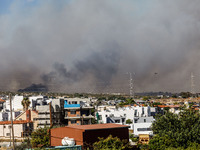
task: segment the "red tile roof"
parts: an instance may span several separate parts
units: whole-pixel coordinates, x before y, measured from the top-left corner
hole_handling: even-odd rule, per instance
[[[5,102],[5,100],[0,99],[0,102]]]
[[[22,124],[29,123],[29,121],[25,120],[16,120],[12,122],[14,123],[12,124]],[[0,125],[7,124],[11,124],[11,121],[0,121]],[[31,120],[30,123],[32,122]]]
[[[85,125],[77,125],[65,126],[68,128],[72,128],[86,130],[91,130],[104,129],[119,128],[128,128],[130,127],[126,125],[122,125],[116,124],[109,123],[105,124],[99,124]]]
[[[166,105],[156,105],[161,108],[168,107]]]
[[[179,105],[167,105],[168,107],[173,108],[179,108],[181,106]]]
[[[167,107],[172,108],[179,108],[181,106],[179,105],[157,105],[158,107],[163,108]]]

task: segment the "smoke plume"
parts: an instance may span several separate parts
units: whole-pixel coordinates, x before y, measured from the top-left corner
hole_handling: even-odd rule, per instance
[[[127,72],[133,72],[134,88],[135,92],[151,91],[168,91],[173,92],[186,91],[190,91],[190,76],[192,71],[195,76],[195,91],[199,92],[200,71],[198,69],[200,66],[200,46],[199,42],[200,38],[200,1],[196,0],[191,1],[187,0],[167,1],[151,0],[153,1],[143,0],[109,0],[89,1],[91,0],[57,1],[52,0],[46,1],[15,1],[11,4],[7,13],[0,14],[0,49],[1,53],[0,58],[0,90],[10,90],[15,91],[31,85],[41,83],[47,86],[50,91],[75,92],[128,92],[129,77]]]

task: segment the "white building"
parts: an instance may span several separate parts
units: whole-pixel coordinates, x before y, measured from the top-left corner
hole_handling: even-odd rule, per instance
[[[75,104],[86,105],[90,105],[92,101],[91,98],[79,98],[75,97],[77,98],[65,98],[66,101],[67,99],[68,104]]]
[[[154,120],[153,116],[148,116],[150,117],[136,117],[134,118],[134,122],[132,126],[133,126],[133,133],[135,136],[139,136],[141,134],[146,134],[153,135],[153,133],[151,129],[151,126]]]
[[[27,133],[31,132],[29,130],[29,128],[32,128],[33,126],[32,122],[24,120],[19,120],[17,121],[13,121],[14,135],[15,139],[18,138],[22,138],[27,135]],[[11,129],[11,122],[9,121],[4,121],[0,122],[0,137],[1,139],[5,138],[6,139],[10,139]]]
[[[119,109],[108,107],[106,110],[103,106],[99,109],[98,113],[99,117],[99,123],[113,123],[130,125],[130,129],[132,129],[134,130],[134,134],[142,133],[149,134],[153,131],[150,130],[150,127],[153,121],[153,117],[151,111],[151,110],[155,111],[155,109],[150,109],[152,108],[148,106],[146,107],[133,106],[127,107],[117,108]],[[129,118],[133,124],[126,124],[126,122]],[[141,130],[144,130],[144,132],[139,131]],[[137,129],[141,127],[142,129]],[[144,127],[146,129],[143,129]]]
[[[132,107],[125,107],[121,108],[117,108],[119,109],[111,108],[104,110],[102,110],[98,112],[100,120],[98,121],[101,123],[107,123],[107,118],[110,117],[125,117],[125,120],[130,119],[133,123],[134,113],[134,108]],[[118,120],[117,123],[119,123]],[[124,122],[119,122],[122,123]],[[113,123],[115,123],[114,121]]]
[[[23,109],[23,105],[22,107],[21,101],[22,101],[24,97],[22,96],[15,95],[12,99],[12,109],[15,111],[21,110],[22,112]],[[10,99],[6,100],[5,108],[6,110],[10,110],[10,100],[8,100]]]

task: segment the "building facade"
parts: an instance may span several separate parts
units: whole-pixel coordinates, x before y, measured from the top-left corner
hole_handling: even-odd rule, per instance
[[[65,99],[64,104],[65,117],[67,125],[78,124],[76,125],[81,125],[92,124],[92,119],[96,118],[94,116],[94,112],[91,111],[94,110],[94,107],[88,105],[88,104],[81,101],[77,101],[73,100],[74,101],[66,100]]]

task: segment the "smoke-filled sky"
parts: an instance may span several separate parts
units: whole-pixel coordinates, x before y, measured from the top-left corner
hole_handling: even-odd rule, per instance
[[[195,91],[200,92],[199,88],[200,76],[200,14],[200,0],[178,0],[174,1],[164,0],[71,0],[1,0],[0,6],[0,89],[16,91],[20,88],[24,88],[34,83],[37,84],[41,83],[47,85],[50,91],[73,92],[128,92],[129,88],[129,71],[133,74],[134,92],[161,91],[179,92],[191,90],[191,71],[194,75]]]

